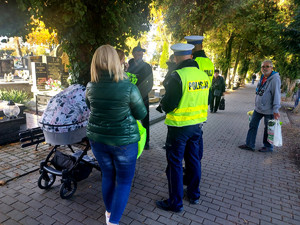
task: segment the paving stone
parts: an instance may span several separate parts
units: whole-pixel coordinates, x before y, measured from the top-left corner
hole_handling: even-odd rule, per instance
[[[188,201],[184,199],[184,211],[180,213],[167,212],[156,208],[155,201],[164,198],[168,198],[168,186],[165,171],[167,164],[165,150],[161,148],[165,144],[167,129],[163,122],[153,124],[150,128],[150,140],[151,150],[144,152],[137,162],[136,172],[128,203],[119,225],[130,225],[147,224],[151,225],[162,224],[190,225],[203,224],[254,224],[266,225],[271,224],[300,224],[300,201],[298,197],[298,192],[300,184],[298,170],[285,153],[276,148],[273,154],[264,154],[240,150],[237,146],[244,143],[249,124],[246,112],[253,109],[255,93],[255,86],[247,85],[231,93],[226,96],[226,110],[213,114],[208,113],[208,120],[204,127],[204,155],[202,161],[202,172],[200,205],[190,205]],[[68,224],[79,224],[96,225],[105,223],[105,208],[102,197],[101,188],[101,173],[95,169],[88,178],[78,184],[78,189],[70,200],[61,199],[59,195],[60,176],[49,190],[40,190],[37,185],[39,162],[44,159],[50,151],[48,144],[41,144],[38,151],[34,151],[34,146],[21,150],[19,142],[8,146],[0,146],[0,179],[8,180],[18,175],[33,171],[27,175],[10,181],[4,186],[0,186],[0,223],[4,225],[17,224],[51,224],[55,225]],[[261,123],[258,132],[256,146],[261,148],[262,142],[263,127]],[[151,106],[150,118],[154,119],[160,116],[155,110],[155,106]],[[281,112],[282,121],[288,122],[286,114]],[[61,147],[62,151],[68,150]]]

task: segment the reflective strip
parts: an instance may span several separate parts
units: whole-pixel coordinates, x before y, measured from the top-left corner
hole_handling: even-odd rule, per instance
[[[206,118],[207,116],[207,112],[203,113],[202,113],[190,116],[180,116],[167,114],[166,117],[166,119],[173,121],[187,121],[185,122],[192,120],[203,118]]]
[[[177,114],[178,113],[182,113],[193,112],[205,110],[208,110],[208,105],[202,105],[200,106],[192,107],[177,109],[176,108],[173,112]]]

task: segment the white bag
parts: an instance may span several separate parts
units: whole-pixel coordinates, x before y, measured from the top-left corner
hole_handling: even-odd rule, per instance
[[[282,135],[280,121],[278,120],[270,120],[268,126],[268,141],[269,143],[275,145],[273,146],[281,147],[282,145]]]

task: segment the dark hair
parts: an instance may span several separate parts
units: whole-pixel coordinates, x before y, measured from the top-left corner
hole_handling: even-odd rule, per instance
[[[216,68],[215,72],[219,73],[219,70],[217,69]]]

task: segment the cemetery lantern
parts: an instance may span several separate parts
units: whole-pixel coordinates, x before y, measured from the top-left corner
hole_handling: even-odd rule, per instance
[[[11,99],[5,107],[4,106],[3,112],[7,118],[11,119],[16,118],[18,117],[16,116],[18,116],[20,112],[20,109]]]

